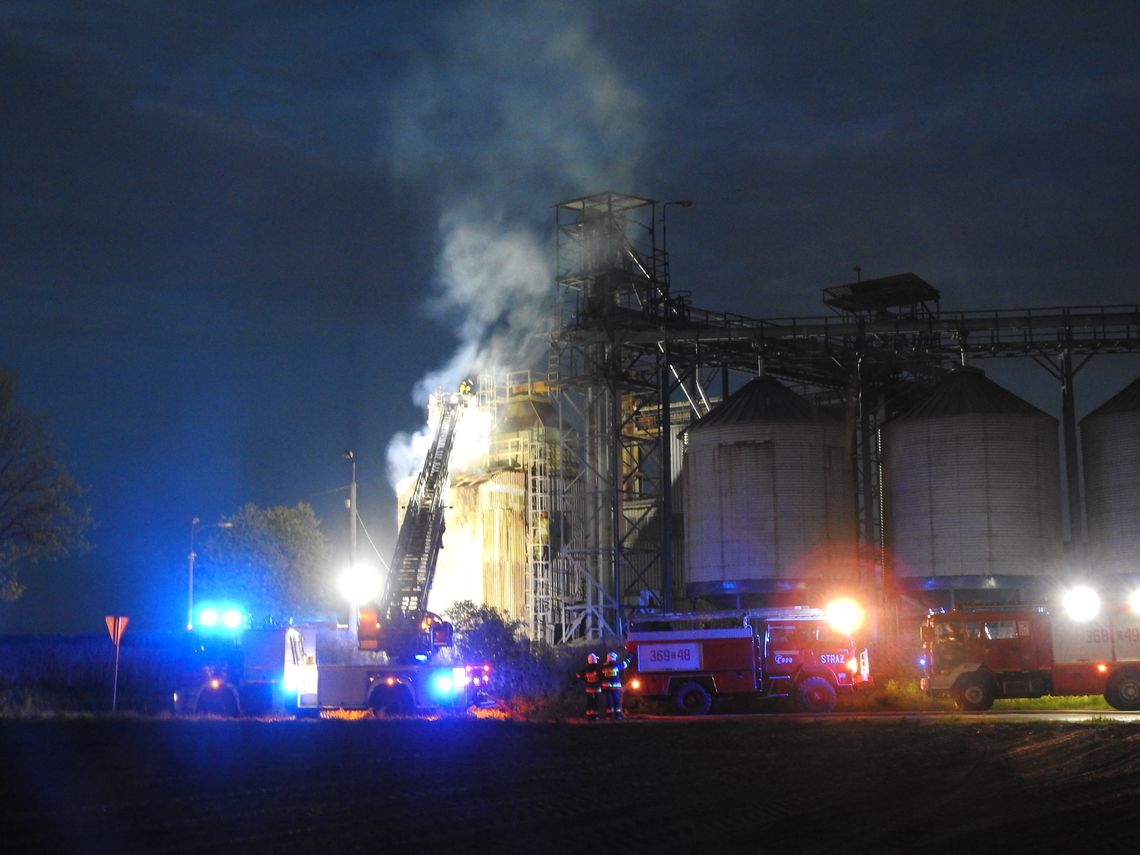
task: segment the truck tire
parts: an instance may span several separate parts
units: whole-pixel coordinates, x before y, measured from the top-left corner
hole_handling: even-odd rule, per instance
[[[982,711],[990,709],[993,704],[995,693],[992,681],[986,676],[982,674],[970,674],[961,678],[953,690],[953,696],[958,709],[966,711]]]
[[[688,681],[681,684],[675,691],[673,695],[674,705],[678,712],[685,715],[704,715],[710,712],[712,704],[712,695],[703,685],[694,681]]]
[[[797,709],[803,712],[814,713],[829,713],[835,709],[837,702],[837,696],[835,688],[830,681],[820,675],[807,676],[796,687],[795,701]]]
[[[402,686],[390,687],[385,687],[374,692],[370,699],[370,706],[375,717],[404,716],[414,715],[415,709],[412,697],[408,689]]]
[[[218,690],[204,690],[199,693],[194,712],[199,715],[215,715],[224,717],[235,718],[240,715],[240,707],[236,692],[228,687]]]
[[[1140,710],[1140,672],[1129,669],[1117,673],[1111,680],[1105,693],[1106,700],[1113,708],[1123,711],[1133,711]]]

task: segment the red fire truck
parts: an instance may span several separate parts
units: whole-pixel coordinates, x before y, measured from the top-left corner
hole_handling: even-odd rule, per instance
[[[717,700],[752,697],[790,699],[798,710],[819,713],[832,711],[837,705],[837,696],[871,684],[868,651],[858,647],[851,634],[855,626],[816,608],[794,608],[634,615],[625,645],[632,655],[631,672],[626,682],[628,697],[666,700],[676,712],[689,715],[708,714]]]
[[[932,612],[920,629],[923,646],[921,688],[932,695],[950,695],[960,709],[971,711],[989,710],[996,698],[1027,698],[1103,694],[1109,704],[1119,710],[1140,710],[1140,608],[1098,609],[1099,601],[1090,592],[1082,591],[1070,598],[1071,609],[1051,609],[1046,606],[977,605]]]

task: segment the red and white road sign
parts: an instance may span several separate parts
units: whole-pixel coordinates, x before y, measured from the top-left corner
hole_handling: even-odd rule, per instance
[[[118,646],[125,631],[129,618],[126,616],[106,616],[105,621],[113,643]]]

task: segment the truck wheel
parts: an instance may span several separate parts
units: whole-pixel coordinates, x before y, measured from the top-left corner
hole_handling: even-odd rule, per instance
[[[200,693],[195,708],[195,712],[200,715],[215,715],[225,717],[235,718],[239,716],[241,710],[234,692],[223,689],[211,691],[205,690]]]
[[[983,711],[991,708],[994,700],[994,689],[990,680],[983,675],[970,675],[962,678],[956,686],[953,693],[955,702],[959,709],[967,711]]]
[[[674,705],[677,711],[686,715],[704,715],[709,713],[712,703],[712,696],[704,686],[697,682],[689,681],[680,685],[674,694]]]
[[[795,697],[797,709],[804,712],[815,713],[829,713],[835,709],[837,701],[836,689],[826,678],[819,676],[809,676],[800,682],[797,688]]]
[[[415,711],[411,696],[407,689],[403,687],[398,687],[374,692],[370,700],[370,705],[374,716],[378,717],[393,716],[405,716],[412,715]]]
[[[1140,673],[1130,670],[1119,672],[1113,677],[1105,693],[1106,700],[1115,709],[1125,711],[1133,711],[1140,710]]]

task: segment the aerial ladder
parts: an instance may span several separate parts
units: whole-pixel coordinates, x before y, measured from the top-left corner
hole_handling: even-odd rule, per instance
[[[426,659],[436,648],[451,644],[451,625],[426,610],[445,528],[444,515],[450,458],[460,415],[471,397],[472,385],[465,380],[458,393],[436,395],[438,421],[431,446],[406,508],[380,601],[359,606],[358,645],[361,650],[384,651],[394,659]]]

